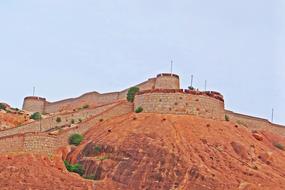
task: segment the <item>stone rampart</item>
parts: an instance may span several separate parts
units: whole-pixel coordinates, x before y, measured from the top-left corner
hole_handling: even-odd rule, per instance
[[[54,102],[47,102],[44,98],[34,97],[29,97],[25,98],[23,106],[23,110],[31,111],[32,112],[51,113],[60,112],[64,110],[71,110],[79,108],[85,105],[94,106],[99,106],[115,102],[119,100],[125,100],[129,88],[122,91],[102,94],[94,92],[87,93],[77,98],[72,98],[60,101]],[[157,88],[162,89],[179,89],[179,76],[174,74],[160,74],[155,78],[151,78],[144,82],[134,86],[140,87],[140,90],[149,90]]]
[[[0,138],[0,153],[13,153],[24,152],[43,153],[51,154],[57,149],[58,145],[58,139],[52,136],[46,135],[47,134],[31,133],[26,133],[24,134],[18,134],[6,137],[4,137]]]
[[[285,136],[285,126],[274,124],[265,119],[260,118],[246,115],[237,113],[230,111],[226,110],[225,114],[228,116],[230,121],[233,122],[238,123],[236,124],[242,125],[252,130],[263,130],[271,132],[276,134]]]
[[[31,97],[27,97],[24,99],[23,108],[24,110],[34,112],[38,112],[43,113],[45,109],[46,103],[47,103],[45,98],[30,96]]]
[[[179,76],[174,74],[163,73],[158,75],[157,76],[155,85],[155,89],[180,89],[180,85]]]
[[[121,103],[122,102],[114,102],[116,103],[108,104],[106,105],[93,108],[89,108],[83,109],[70,113],[63,113],[40,120],[42,121],[37,121],[21,126],[0,131],[0,137],[12,135],[21,133],[36,132],[42,132],[47,131],[54,128],[66,125],[70,125],[72,123],[72,119],[76,124],[80,120],[84,120],[95,115],[97,115]],[[59,123],[56,118],[60,118],[61,120]]]
[[[134,105],[135,103],[135,108],[142,107],[144,112],[156,113],[173,114],[188,114],[195,115],[207,118],[217,119],[224,120],[225,116],[224,103],[222,95],[216,92],[204,92],[185,90],[164,90],[157,89],[144,91],[139,92],[135,97]]]
[[[57,135],[49,135],[45,133],[30,132],[22,134],[16,134],[4,137],[0,137],[0,153],[12,153],[25,152],[40,153],[51,154],[55,152],[59,147],[68,145],[68,140],[71,134],[78,133],[83,134],[89,130],[90,128],[103,121],[132,112],[133,110],[133,104],[125,102],[120,102],[120,103],[106,110],[99,114],[94,116],[79,124],[78,126],[69,128],[61,132]]]

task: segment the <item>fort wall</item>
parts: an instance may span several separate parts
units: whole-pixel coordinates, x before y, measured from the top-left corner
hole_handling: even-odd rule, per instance
[[[224,120],[225,116],[223,96],[216,92],[203,92],[184,90],[164,90],[154,89],[156,90],[142,91],[136,95],[135,99],[134,104],[135,109],[139,107],[143,107],[143,112],[155,113],[172,114],[186,114],[195,115],[207,118],[217,119]]]
[[[99,123],[108,119],[126,114],[132,112],[133,108],[133,104],[125,102],[121,102],[114,107],[110,108],[99,114],[88,119],[84,122],[75,127],[69,128],[63,131],[57,135],[49,135],[46,133],[42,133],[32,132],[21,134],[16,134],[4,137],[0,137],[0,153],[6,153],[27,152],[40,153],[51,154],[55,152],[59,147],[68,145],[68,140],[71,134],[78,133],[83,134],[89,130],[90,128]]]
[[[26,97],[23,104],[23,110],[32,112],[51,113],[60,112],[64,110],[71,110],[79,108],[85,105],[94,106],[100,106],[105,104],[109,104],[115,102],[119,100],[125,100],[129,88],[119,92],[106,93],[102,94],[94,92],[87,93],[77,98],[72,98],[60,101],[54,102],[49,102],[45,100],[47,99],[36,97]],[[169,74],[161,74],[154,78],[148,79],[148,80],[135,86],[139,87],[141,91],[142,90],[149,90],[157,88],[164,89],[180,89],[179,79],[179,75]]]
[[[179,76],[174,74],[170,74],[164,73],[166,74],[161,74],[157,75],[155,86],[155,89],[180,89],[180,85]]]
[[[24,110],[34,112],[38,112],[43,113],[45,108],[46,100],[45,98],[37,97],[27,97],[24,99],[23,108]]]
[[[13,153],[23,152],[44,153],[51,154],[57,149],[58,145],[58,141],[55,137],[43,134],[33,133],[27,133],[25,134],[18,134],[6,137],[4,137],[0,138],[0,144],[1,150],[0,148],[0,153]]]
[[[106,105],[93,108],[82,109],[75,112],[69,113],[64,113],[49,117],[41,120],[42,121],[37,121],[21,126],[14,128],[8,129],[1,131],[0,132],[0,137],[2,137],[21,133],[36,132],[41,132],[50,130],[60,126],[69,125],[72,123],[72,119],[75,123],[81,122],[78,120],[84,120],[95,115],[97,115],[121,103],[122,102],[115,102],[117,103],[108,104]],[[61,122],[57,122],[57,118],[61,118]]]
[[[226,110],[225,114],[228,116],[230,121],[233,122],[238,123],[236,124],[242,125],[252,130],[263,130],[271,132],[276,134],[285,136],[285,126],[274,124],[265,119],[260,118],[246,115],[237,113],[230,111]]]

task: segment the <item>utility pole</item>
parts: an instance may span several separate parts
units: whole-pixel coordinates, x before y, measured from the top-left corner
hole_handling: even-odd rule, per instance
[[[191,76],[191,87],[193,87],[193,80],[194,76],[192,74]]]
[[[207,80],[205,80],[205,92],[207,89]]]
[[[173,73],[173,60],[171,60],[171,76]]]
[[[35,85],[33,88],[33,96],[35,96]]]
[[[271,123],[272,122],[273,124],[274,120],[274,108],[272,108]]]

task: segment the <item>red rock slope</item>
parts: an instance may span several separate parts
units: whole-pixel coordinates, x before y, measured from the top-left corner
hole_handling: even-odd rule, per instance
[[[246,128],[229,122],[224,122],[190,116],[186,116],[151,114],[130,114],[103,122],[99,125],[94,127],[86,134],[84,143],[69,154],[66,158],[74,163],[78,162],[84,165],[85,175],[97,180],[95,189],[124,189],[137,190],[141,189],[148,190],[156,189],[167,190],[173,189],[186,190],[221,190],[272,189],[277,190],[285,189],[285,153],[272,144],[273,143],[281,145],[285,143],[284,138],[275,136],[268,133],[257,133],[253,137],[253,133]]]
[[[71,173],[67,172],[63,163],[58,157],[53,158],[49,158],[45,156],[22,154],[17,155],[0,155],[0,189],[3,190],[93,190],[94,186],[93,182],[89,180],[84,180],[76,174]]]

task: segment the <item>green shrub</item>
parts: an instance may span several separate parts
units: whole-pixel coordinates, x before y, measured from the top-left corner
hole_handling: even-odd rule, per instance
[[[191,90],[195,90],[193,86],[189,86],[188,89]]]
[[[89,108],[89,105],[85,105],[81,108],[85,109]]]
[[[2,103],[0,103],[0,110],[6,110],[6,105]]]
[[[225,115],[225,121],[230,121],[230,119],[228,115]]]
[[[137,107],[139,108],[136,108],[135,112],[137,113],[141,113],[143,110],[143,108],[141,107]]]
[[[71,124],[74,124],[75,122],[75,120],[73,118],[71,121]]]
[[[131,87],[128,91],[127,95],[127,99],[129,102],[133,102],[135,97],[135,95],[138,91],[139,93],[139,88],[137,87]]]
[[[81,177],[84,173],[84,170],[81,164],[77,164],[79,163],[73,165],[69,164],[68,161],[65,160],[64,162],[66,169],[70,172],[76,173],[80,175]]]
[[[101,147],[99,146],[95,146],[94,149],[94,151],[96,154],[101,152]]]
[[[60,117],[57,117],[56,120],[57,123],[60,123],[62,121]]]
[[[80,119],[79,117],[78,122],[81,123],[82,121],[81,117]]]
[[[70,136],[69,139],[69,143],[70,145],[74,145],[78,146],[82,141],[83,140],[83,136],[79,134],[74,134]]]
[[[274,146],[279,149],[284,151],[285,149],[283,144],[277,143],[273,143]]]
[[[41,113],[37,112],[33,113],[30,117],[30,119],[36,120],[40,120],[42,118]]]

